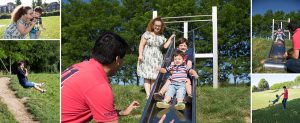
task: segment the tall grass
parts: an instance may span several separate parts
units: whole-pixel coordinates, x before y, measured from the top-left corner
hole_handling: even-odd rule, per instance
[[[1,118],[0,122],[7,123],[17,123],[16,119],[14,117],[9,111],[6,105],[0,101],[0,120]]]
[[[299,110],[300,104],[300,89],[289,89],[289,98],[287,102],[287,109],[283,111],[283,107],[281,103],[282,99],[282,96],[280,99],[274,106],[269,106],[269,100],[274,100],[276,94],[280,95],[283,91],[284,90],[270,90],[262,92],[254,92],[252,95],[252,110],[253,108],[252,115],[252,119],[253,123],[295,123],[300,121],[300,108]]]
[[[28,98],[25,103],[25,105],[28,109],[29,112],[34,115],[34,119],[40,121],[44,123],[56,123],[60,122],[60,75],[58,74],[30,74],[29,76],[29,80],[37,83],[44,82],[46,86],[42,87],[48,91],[45,93],[41,93],[33,88],[26,89],[22,87],[19,83],[17,78],[16,75],[13,75],[11,80],[10,87],[12,90],[16,91],[16,96],[19,98]]]
[[[213,87],[197,87],[197,123],[200,122],[250,122],[250,87],[227,87],[216,89],[211,88]],[[126,86],[114,85],[112,86],[115,97],[115,102],[117,109],[122,109],[129,105],[134,99],[140,102],[141,107],[133,111],[131,115],[127,116],[120,117],[119,122],[123,123],[135,123],[139,122],[142,113],[147,100],[145,99],[146,95],[142,87],[138,86]]]
[[[266,39],[260,38],[253,38],[252,41],[252,67],[253,73],[275,73],[273,72],[281,73],[285,73],[285,71],[268,71],[263,69],[263,65],[264,61],[268,58],[269,51],[270,53],[271,46],[273,42],[274,41]],[[290,40],[285,40],[286,50],[290,49],[292,46],[292,44]]]

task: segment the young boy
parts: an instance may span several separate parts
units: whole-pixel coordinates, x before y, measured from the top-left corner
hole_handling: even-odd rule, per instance
[[[192,74],[195,78],[198,78],[198,74],[193,70],[188,67],[184,63],[184,58],[185,54],[182,51],[178,50],[173,54],[173,61],[174,65],[172,65],[166,68],[161,68],[159,72],[164,73],[172,71],[173,74],[169,77],[171,83],[168,87],[168,89],[165,96],[163,101],[159,102],[156,104],[158,108],[168,108],[169,106],[169,104],[168,104],[172,97],[176,94],[177,102],[176,106],[175,104],[175,109],[177,110],[181,110],[185,109],[185,105],[183,102],[186,92],[186,87],[185,87],[187,76],[188,73]]]
[[[273,105],[275,104],[275,103],[279,101],[280,97],[279,95],[276,95],[276,99],[272,101],[268,101],[273,103],[268,106]]]
[[[40,35],[41,32],[40,27],[44,30],[46,29],[44,28],[42,22],[42,18],[39,16],[41,16],[43,11],[41,7],[37,6],[34,10],[33,18],[34,17],[35,18],[35,22],[36,22],[34,29],[33,27],[29,34],[31,40],[32,39],[38,39]]]
[[[171,83],[169,79],[165,82],[165,84],[164,85],[158,93],[154,93],[154,99],[157,101],[162,101],[164,97],[163,95],[165,94],[168,88],[168,87],[170,84]],[[184,53],[186,53],[188,49],[188,40],[184,38],[179,38],[177,42],[176,43],[176,48]],[[186,83],[186,90],[188,95],[185,99],[186,102],[191,102],[192,100],[192,89],[191,82],[189,78],[187,78]],[[186,54],[184,57],[184,64],[188,66],[190,69],[192,66],[192,60],[191,60],[189,55]],[[175,64],[172,61],[171,65]]]
[[[278,29],[275,33],[276,38],[275,41],[276,42],[279,40],[284,41],[283,36],[285,36],[284,32],[280,29]]]

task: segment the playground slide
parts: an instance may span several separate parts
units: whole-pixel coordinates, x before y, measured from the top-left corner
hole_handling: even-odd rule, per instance
[[[158,102],[154,100],[153,95],[154,93],[159,91],[162,87],[164,84],[169,75],[168,73],[164,74],[160,73],[154,85],[148,100],[144,109],[144,111],[141,118],[140,123],[156,123],[159,121],[163,114],[166,114],[166,118],[165,118],[164,122],[169,122],[174,119],[176,123],[196,123],[196,96],[193,96],[193,98],[192,103],[188,103],[186,104],[186,108],[182,111],[175,110],[174,105],[176,103],[175,99],[171,101],[172,104],[170,108],[166,109],[160,109],[156,107],[156,102]],[[173,51],[174,53],[174,47],[170,46],[165,56],[165,61],[164,59],[163,67],[169,66],[171,62]],[[196,81],[194,77],[191,81],[193,86],[192,87],[193,92],[192,90],[193,95],[196,95]],[[190,52],[191,50],[193,54],[193,63],[195,63],[194,52],[194,48],[189,48]],[[190,46],[194,46],[193,44]],[[194,69],[194,64],[193,67]]]
[[[268,59],[264,62],[264,68],[270,70],[285,70],[285,64],[284,66],[286,59],[284,58],[285,48],[285,43],[282,41],[278,41],[273,43],[271,49],[269,53]]]

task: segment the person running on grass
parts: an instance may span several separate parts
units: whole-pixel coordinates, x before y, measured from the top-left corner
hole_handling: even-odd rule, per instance
[[[288,88],[287,90],[286,86],[283,86],[284,91],[280,96],[284,95],[282,102],[283,106],[283,110],[287,109],[286,108],[286,105],[288,97]]]
[[[172,74],[169,79],[171,80],[171,84],[169,86],[163,101],[155,103],[158,108],[169,108],[169,104],[168,104],[172,97],[176,94],[177,104],[175,105],[175,109],[178,110],[184,110],[185,108],[185,103],[184,105],[183,100],[184,98],[186,93],[186,89],[185,85],[187,77],[187,73],[193,74],[192,75],[196,78],[198,78],[198,74],[192,69],[191,69],[184,64],[184,58],[185,54],[182,51],[179,50],[175,51],[173,55],[173,59],[174,65],[172,65],[166,68],[161,68],[160,71],[161,73],[172,72]]]
[[[33,87],[37,90],[38,90],[43,93],[47,91],[41,88],[44,84],[45,83],[35,83],[28,80],[28,73],[29,73],[27,69],[24,67],[25,63],[21,61],[17,63],[18,65],[17,75],[19,82],[23,88],[29,88]]]

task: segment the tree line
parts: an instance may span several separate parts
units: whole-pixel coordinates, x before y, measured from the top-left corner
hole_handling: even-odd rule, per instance
[[[289,13],[285,13],[284,11],[277,11],[273,12],[272,10],[268,10],[263,14],[257,14],[253,16],[252,21],[252,34],[255,39],[255,37],[260,38],[271,38],[272,30],[272,19],[279,20],[283,20],[288,21],[288,19],[289,17],[291,21],[299,21],[300,19],[300,10],[298,11],[293,11]],[[279,27],[280,29],[280,21],[276,21],[274,25],[274,29],[277,30]],[[288,30],[287,26],[288,24],[287,22],[283,22],[283,28],[284,30]],[[286,34],[288,37],[287,33]]]
[[[0,70],[7,73],[5,67],[10,72],[14,73],[17,68],[17,62],[20,61],[24,61],[26,65],[25,66],[30,72],[39,73],[43,72],[44,73],[59,73],[60,71],[60,47],[59,41],[1,41],[0,44],[0,57],[3,62],[4,63],[0,65]]]
[[[102,32],[109,30],[117,33],[123,37],[129,44],[130,48],[124,60],[123,66],[116,76],[112,77],[113,82],[118,83],[123,82],[123,83],[140,85],[140,79],[137,75],[136,70],[138,51],[138,47],[141,36],[145,31],[148,23],[152,17],[152,10],[158,10],[158,16],[165,17],[169,17],[189,15],[210,15],[212,11],[212,6],[217,6],[218,10],[218,37],[219,59],[219,80],[222,85],[245,83],[250,86],[250,1],[241,2],[237,0],[187,0],[182,1],[172,0],[167,1],[157,0],[142,0],[138,1],[126,0],[121,1],[117,0],[104,1],[92,0],[89,2],[83,2],[80,0],[70,0],[62,5],[62,71],[73,64],[90,58],[91,49],[95,41]],[[189,23],[189,29],[199,28],[189,34],[189,41],[195,41],[196,47],[196,52],[201,53],[207,53],[212,52],[212,26],[211,22],[200,22],[196,23]],[[196,68],[200,75],[200,84],[212,84],[212,59],[197,59]],[[183,24],[167,24],[167,27],[183,31]],[[172,34],[173,30],[167,28],[164,34],[167,38]],[[183,37],[183,33],[176,33],[177,37]],[[205,18],[196,18],[200,20]]]
[[[292,81],[290,81],[282,82],[274,84],[270,87],[269,86],[268,80],[267,82],[265,79],[261,79],[258,84],[258,86],[253,85],[252,87],[252,91],[254,92],[258,91],[271,90],[275,90],[282,89],[283,86],[286,86],[288,88],[300,88],[300,76],[298,76]]]

